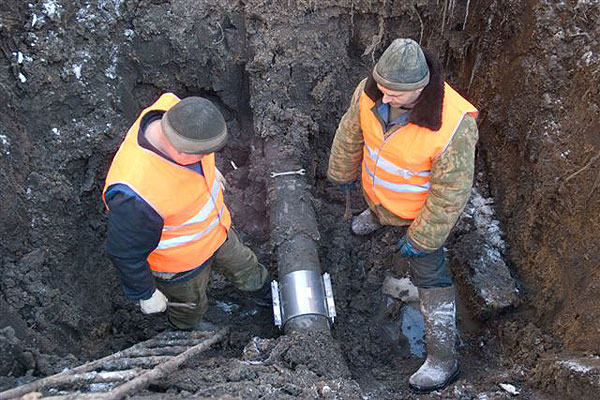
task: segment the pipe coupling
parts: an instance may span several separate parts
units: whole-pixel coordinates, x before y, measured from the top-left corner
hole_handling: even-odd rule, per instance
[[[310,270],[299,270],[287,274],[281,278],[280,283],[274,280],[271,283],[274,318],[275,325],[282,329],[289,320],[300,316],[313,314],[325,316],[333,324],[336,313],[330,276],[327,272],[321,276],[318,271]]]

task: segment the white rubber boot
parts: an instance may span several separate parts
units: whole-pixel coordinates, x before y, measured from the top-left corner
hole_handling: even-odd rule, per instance
[[[427,358],[424,364],[409,378],[409,385],[412,390],[418,393],[425,393],[444,388],[454,381],[458,377],[459,369],[455,348],[456,334],[455,316],[456,312],[454,286],[445,288],[425,289],[419,289],[420,307],[424,319],[427,354]]]
[[[367,235],[382,227],[377,218],[371,211],[368,207],[367,209],[357,216],[353,218],[351,226],[352,232],[357,235]]]

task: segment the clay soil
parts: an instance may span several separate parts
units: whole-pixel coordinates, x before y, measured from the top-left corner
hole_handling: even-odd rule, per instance
[[[120,291],[118,276],[105,254],[106,213],[101,198],[104,177],[116,149],[138,112],[167,90],[180,96],[199,95],[213,100],[225,115],[232,138],[217,161],[227,180],[226,198],[242,236],[276,277],[267,208],[268,165],[277,165],[276,149],[264,145],[285,136],[298,145],[317,216],[321,267],[332,275],[338,315],[331,334],[282,335],[273,325],[271,310],[256,307],[215,273],[209,289],[208,321],[232,327],[229,339],[137,396],[148,398],[302,398],[393,399],[418,398],[503,399],[512,396],[498,385],[507,382],[520,389],[520,399],[598,398],[598,393],[568,384],[573,376],[545,367],[544,360],[566,354],[600,356],[599,256],[600,250],[600,5],[597,0],[535,1],[374,0],[208,1],[160,0],[48,0],[27,2],[7,0],[0,3],[0,391],[128,347],[167,328],[163,316],[145,316]],[[344,199],[326,177],[329,146],[353,90],[394,37],[411,37],[438,54],[446,69],[447,80],[481,109],[475,192],[494,210],[494,225],[500,227],[501,255],[519,292],[518,305],[484,317],[476,311],[471,293],[459,284],[459,313],[461,378],[448,388],[425,397],[409,393],[406,380],[422,361],[399,332],[401,303],[387,302],[380,291],[384,276],[402,274],[402,262],[393,251],[399,230],[388,227],[364,239],[351,235],[344,214]],[[463,218],[447,243],[451,266],[470,254],[463,239],[473,228]],[[359,192],[352,194],[352,213],[359,213],[366,206]]]

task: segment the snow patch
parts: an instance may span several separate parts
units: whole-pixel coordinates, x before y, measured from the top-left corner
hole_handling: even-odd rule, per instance
[[[54,127],[56,128],[52,128],[50,133],[53,135],[58,136],[60,136],[60,132],[58,128]]]
[[[18,77],[21,82],[21,83],[25,83],[27,81],[27,77],[22,73],[20,73],[19,72]]]
[[[121,15],[120,14],[120,7],[122,3],[122,0],[99,0],[98,3],[98,7],[99,9],[103,9],[107,7],[107,5],[112,5],[117,16]]]
[[[81,23],[86,21],[89,17],[88,10],[89,12],[90,6],[91,5],[88,5],[84,8],[80,8],[76,13],[76,18],[77,22]]]
[[[520,390],[515,387],[514,385],[505,383],[499,383],[498,385],[504,390],[510,394],[515,396],[520,394]]]
[[[581,58],[583,62],[584,62],[586,66],[590,66],[593,63],[594,59],[594,55],[592,51],[590,50],[583,54]]]
[[[38,41],[39,40],[37,35],[36,34],[32,32],[28,32],[27,34],[27,38],[29,46],[32,47],[36,47],[36,45]]]
[[[560,124],[558,122],[551,120],[545,122],[543,134],[543,136],[547,138],[553,137],[560,136],[562,132],[562,128]]]
[[[10,153],[10,141],[8,137],[6,135],[0,134],[0,151],[5,155],[9,155]]]
[[[77,79],[81,79],[81,74],[82,64],[73,64],[72,69],[73,73]]]
[[[576,7],[576,8],[583,5],[596,5],[600,4],[600,0],[578,0]]]
[[[566,367],[573,371],[578,372],[585,373],[589,372],[593,370],[594,369],[590,367],[582,364],[576,361],[571,360],[569,361],[559,361],[558,364]]]
[[[492,246],[488,248],[489,257],[496,260],[501,258],[500,252],[505,250],[506,246],[502,238],[503,233],[500,227],[499,222],[495,217],[496,215],[493,206],[494,202],[494,198],[484,198],[477,188],[473,188],[472,193],[465,208],[465,214],[472,219],[475,229],[483,235]]]
[[[105,76],[113,80],[117,78],[116,70],[118,59],[118,46],[114,45],[113,45],[111,53],[111,61],[108,67],[105,71]]]
[[[78,61],[71,63],[70,69],[66,64],[64,67],[64,73],[66,74],[71,73],[75,76],[77,80],[81,80],[83,73],[82,74],[83,67],[90,59],[90,53],[86,50],[80,50],[76,52],[76,57],[74,58]]]
[[[45,13],[45,14],[50,17],[59,17],[62,10],[62,6],[56,1],[58,0],[45,0],[42,5]]]
[[[89,385],[89,388],[90,392],[95,393],[102,392],[106,392],[112,389],[115,385],[116,384],[108,383],[93,383]]]

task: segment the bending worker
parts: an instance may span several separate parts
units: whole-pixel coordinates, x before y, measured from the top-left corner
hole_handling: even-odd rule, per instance
[[[403,257],[407,257],[412,280],[419,292],[420,308],[424,318],[427,347],[427,360],[409,379],[410,388],[419,392],[427,392],[445,387],[457,378],[459,370],[455,347],[455,296],[452,278],[448,272],[444,255],[443,245],[469,197],[474,171],[474,155],[478,134],[476,118],[479,111],[445,82],[440,62],[412,39],[395,39],[384,52],[369,76],[361,82],[355,90],[348,110],[341,120],[334,138],[329,161],[328,178],[339,186],[344,193],[352,187],[362,166],[361,183],[368,208],[352,220],[353,234],[367,235],[384,225],[407,226],[407,232],[398,240],[397,247]]]
[[[184,330],[200,329],[199,324],[207,306],[206,290],[212,266],[218,269],[241,291],[254,291],[264,297],[270,293],[268,271],[258,261],[253,251],[243,244],[231,225],[231,217],[224,201],[214,154],[225,145],[228,135],[225,120],[214,104],[205,98],[188,97],[180,101],[174,94],[166,93],[142,112],[129,130],[112,163],[107,176],[103,196],[108,212],[107,253],[120,273],[122,288],[128,297],[139,301],[142,312],[149,314],[167,310],[167,302],[194,303],[196,307],[188,308],[172,306],[168,308],[168,321],[174,328]]]

